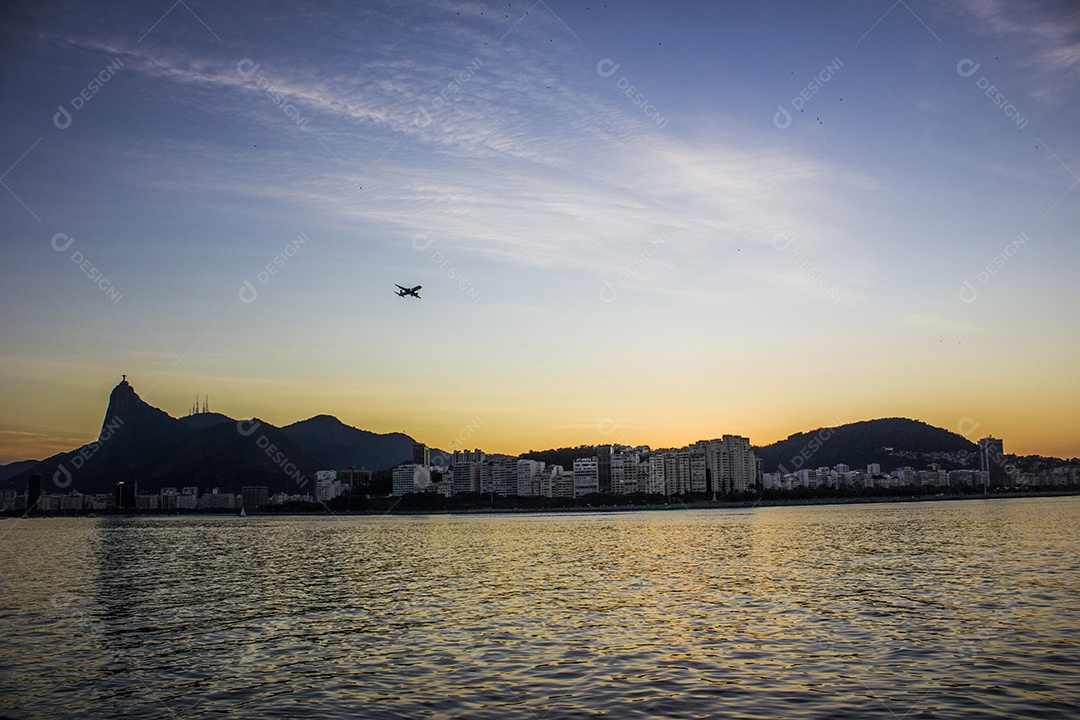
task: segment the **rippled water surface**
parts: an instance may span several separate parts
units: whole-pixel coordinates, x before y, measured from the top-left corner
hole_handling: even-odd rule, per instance
[[[566,717],[783,718],[1080,717],[1080,498],[1034,499],[629,513],[327,518],[213,517],[0,520],[0,632],[0,715],[16,718],[101,717],[561,718]]]

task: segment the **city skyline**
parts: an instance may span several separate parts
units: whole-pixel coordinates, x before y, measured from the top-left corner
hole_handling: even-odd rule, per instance
[[[754,449],[765,450],[784,441],[800,441],[800,449],[790,461],[801,467],[822,449],[838,429],[899,421],[933,431],[945,431],[945,436],[960,437],[969,442],[971,447],[967,452],[975,454],[984,470],[1004,456],[1002,440],[989,435],[980,436],[976,443],[966,437],[979,428],[975,423],[966,428],[966,433],[958,433],[934,426],[916,419],[902,418],[877,418],[841,425],[802,429],[772,443],[753,444],[749,437],[731,433],[710,437],[699,434],[695,440],[676,445],[655,445],[648,442],[635,442],[624,436],[615,437],[616,426],[599,426],[599,433],[606,438],[599,443],[560,447],[531,447],[528,451],[480,453],[479,449],[469,443],[479,425],[471,426],[443,448],[433,446],[404,432],[383,435],[402,435],[412,443],[411,462],[416,465],[445,464],[461,455],[467,458],[472,451],[494,457],[522,457],[536,452],[573,450],[579,448],[607,449],[608,453],[617,448],[633,448],[656,452],[683,450],[706,443],[740,442],[738,453],[753,453]],[[59,454],[79,453],[89,447],[91,455],[108,442],[116,432],[127,425],[122,416],[129,411],[114,407],[114,400],[125,404],[129,398],[152,413],[162,413],[172,420],[210,415],[210,421],[201,421],[197,427],[203,429],[221,424],[235,424],[237,433],[246,437],[255,429],[267,423],[259,417],[233,418],[210,410],[205,399],[200,407],[198,400],[189,407],[187,413],[174,416],[145,402],[137,393],[125,374],[110,396],[109,406],[99,432],[89,444],[69,449]],[[333,416],[321,414],[280,426],[275,429],[305,425],[321,419],[331,419],[333,428],[366,433],[370,431],[352,426]],[[611,475],[611,454],[600,460],[601,474]],[[887,451],[894,444],[888,431],[877,430]],[[1076,458],[1063,457],[1058,460],[1068,461]],[[1020,453],[1009,453],[1017,457],[1026,457]],[[782,461],[779,470],[787,472]],[[36,461],[48,458],[25,458]],[[327,432],[324,422],[322,432]]]
[[[144,400],[177,418],[196,396],[230,418],[258,417],[279,426],[324,413],[371,432],[404,432],[435,448],[458,440],[502,454],[613,441],[670,448],[733,432],[765,445],[802,431],[876,418],[909,417],[965,435],[1005,437],[1011,453],[1080,457],[1080,339],[1072,320],[1080,295],[1070,271],[1080,259],[1080,143],[1074,122],[1080,107],[1080,11],[1047,2],[1018,8],[973,0],[946,6],[917,3],[744,4],[490,3],[261,6],[256,10],[177,4],[16,3],[5,24],[0,192],[0,463],[45,457],[95,440],[109,387],[126,371]],[[405,303],[393,293],[396,284],[424,286],[423,300]]]

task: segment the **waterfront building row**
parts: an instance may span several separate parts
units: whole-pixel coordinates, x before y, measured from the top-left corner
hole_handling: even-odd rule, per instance
[[[453,464],[442,469],[411,461],[393,470],[392,492],[396,495],[418,492],[437,492],[448,496],[468,492],[507,496],[580,497],[594,493],[630,494],[639,492],[670,495],[708,492],[727,493],[753,490],[761,484],[761,464],[752,451],[749,438],[726,434],[720,439],[703,441],[681,448],[652,451],[646,446],[635,448],[621,445],[601,446],[595,455],[574,459],[570,469],[559,465],[546,466],[542,461],[511,457],[488,457],[479,450],[454,453]],[[414,460],[421,457],[414,451]]]

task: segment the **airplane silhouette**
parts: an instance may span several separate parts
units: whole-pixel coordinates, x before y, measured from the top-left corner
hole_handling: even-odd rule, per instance
[[[421,297],[418,292],[422,288],[421,284],[411,288],[407,288],[400,285],[395,285],[398,288],[397,295],[401,297],[411,296],[421,300]]]

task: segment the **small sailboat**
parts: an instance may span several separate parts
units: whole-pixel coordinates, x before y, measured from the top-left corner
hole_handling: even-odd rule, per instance
[[[246,517],[246,510],[243,506],[239,514],[239,517]]]

